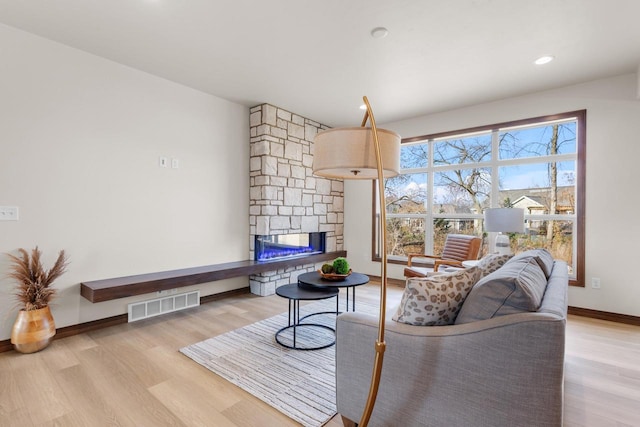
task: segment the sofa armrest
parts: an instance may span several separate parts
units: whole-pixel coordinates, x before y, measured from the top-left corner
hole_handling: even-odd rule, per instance
[[[562,381],[563,375],[565,318],[551,313],[521,313],[467,324],[432,327],[414,326],[391,321],[391,310],[387,316],[385,337],[386,349],[378,397],[370,425],[437,426],[447,425],[466,426],[529,425],[543,426],[560,425],[562,418]],[[373,369],[374,345],[377,335],[377,317],[359,313],[344,313],[338,317],[336,327],[336,362],[337,408],[342,415],[353,420],[359,420],[365,404]],[[532,409],[540,414],[535,420],[530,419]]]

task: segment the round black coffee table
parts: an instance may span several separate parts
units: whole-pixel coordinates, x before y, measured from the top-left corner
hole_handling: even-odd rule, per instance
[[[300,321],[314,315],[323,313],[314,313],[306,316],[301,319],[299,309],[299,301],[304,300],[320,300],[337,297],[339,293],[339,289],[335,288],[320,288],[306,289],[295,284],[288,284],[276,288],[276,294],[289,300],[288,321],[288,325],[282,328],[276,332],[275,337],[276,341],[281,345],[287,348],[299,350],[317,350],[329,347],[335,344],[335,329],[325,325],[314,323],[300,323]],[[333,332],[333,338],[331,342],[327,344],[301,346],[297,344],[296,330],[301,327],[308,328],[319,328],[328,330]],[[279,335],[287,329],[293,329],[293,345],[282,342]]]
[[[298,276],[298,282],[304,286],[317,289],[332,289],[339,290],[339,288],[346,288],[346,311],[349,312],[349,290],[352,289],[352,311],[355,311],[355,287],[358,286],[363,285],[369,282],[369,278],[367,275],[359,273],[352,273],[343,280],[337,281],[323,279],[319,272],[315,271],[313,272],[305,273]],[[339,310],[337,304],[336,314]]]

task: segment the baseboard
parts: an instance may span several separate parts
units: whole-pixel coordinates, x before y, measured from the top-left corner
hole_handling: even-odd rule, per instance
[[[13,347],[9,339],[7,340],[0,341],[0,353],[8,351],[13,350]]]
[[[53,339],[58,339],[80,334],[120,324],[127,323],[128,319],[127,313],[106,318],[60,328],[56,328],[56,334]],[[250,292],[250,287],[246,287],[238,289],[232,290],[205,296],[200,298],[200,304],[204,304],[233,296],[245,294]],[[9,339],[0,341],[0,353],[13,350],[13,346]]]
[[[80,334],[120,324],[127,323],[128,317],[127,313],[111,317],[69,326],[56,329],[55,339],[58,339]]]
[[[233,296],[241,295],[250,293],[250,288],[249,286],[241,288],[232,290],[213,294],[201,297],[200,300],[200,304],[204,304],[222,299]]]
[[[577,307],[568,306],[568,314],[579,316],[592,318],[637,326],[640,326],[640,317],[636,316],[614,313],[595,310]]]
[[[124,323],[127,323],[128,314],[123,314],[111,317],[69,326],[57,329],[55,339],[63,338],[104,328]],[[569,306],[568,311],[569,314],[637,326],[640,326],[640,317]],[[229,297],[249,293],[250,291],[249,287],[242,288],[205,296],[201,297],[200,303],[203,304]],[[0,341],[0,353],[13,350],[13,347],[9,339]],[[388,284],[399,286],[404,286],[404,281],[396,279],[388,279]],[[380,281],[380,278],[376,276],[369,276],[372,281]]]

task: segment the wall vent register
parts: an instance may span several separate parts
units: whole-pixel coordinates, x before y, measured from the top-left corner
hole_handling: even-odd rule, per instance
[[[200,304],[200,290],[163,297],[129,304],[128,307],[128,322],[132,322],[157,316],[201,305]]]

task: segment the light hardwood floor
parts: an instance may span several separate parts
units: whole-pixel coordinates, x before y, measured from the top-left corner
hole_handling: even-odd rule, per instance
[[[287,301],[277,296],[257,297],[247,294],[212,302],[197,308],[131,324],[120,325],[54,341],[45,351],[29,355],[8,352],[0,354],[0,426],[59,426],[66,427],[117,426],[148,427],[171,426],[236,426],[285,427],[297,424],[262,402],[200,366],[178,352],[179,348],[288,310]],[[570,316],[568,323],[565,392],[565,427],[590,426],[607,427],[640,426],[640,327]],[[357,298],[375,301],[378,297],[378,288],[375,284],[358,287]],[[392,285],[389,290],[389,304],[399,301],[402,290]],[[336,416],[328,423],[327,427],[342,427],[340,417]]]

